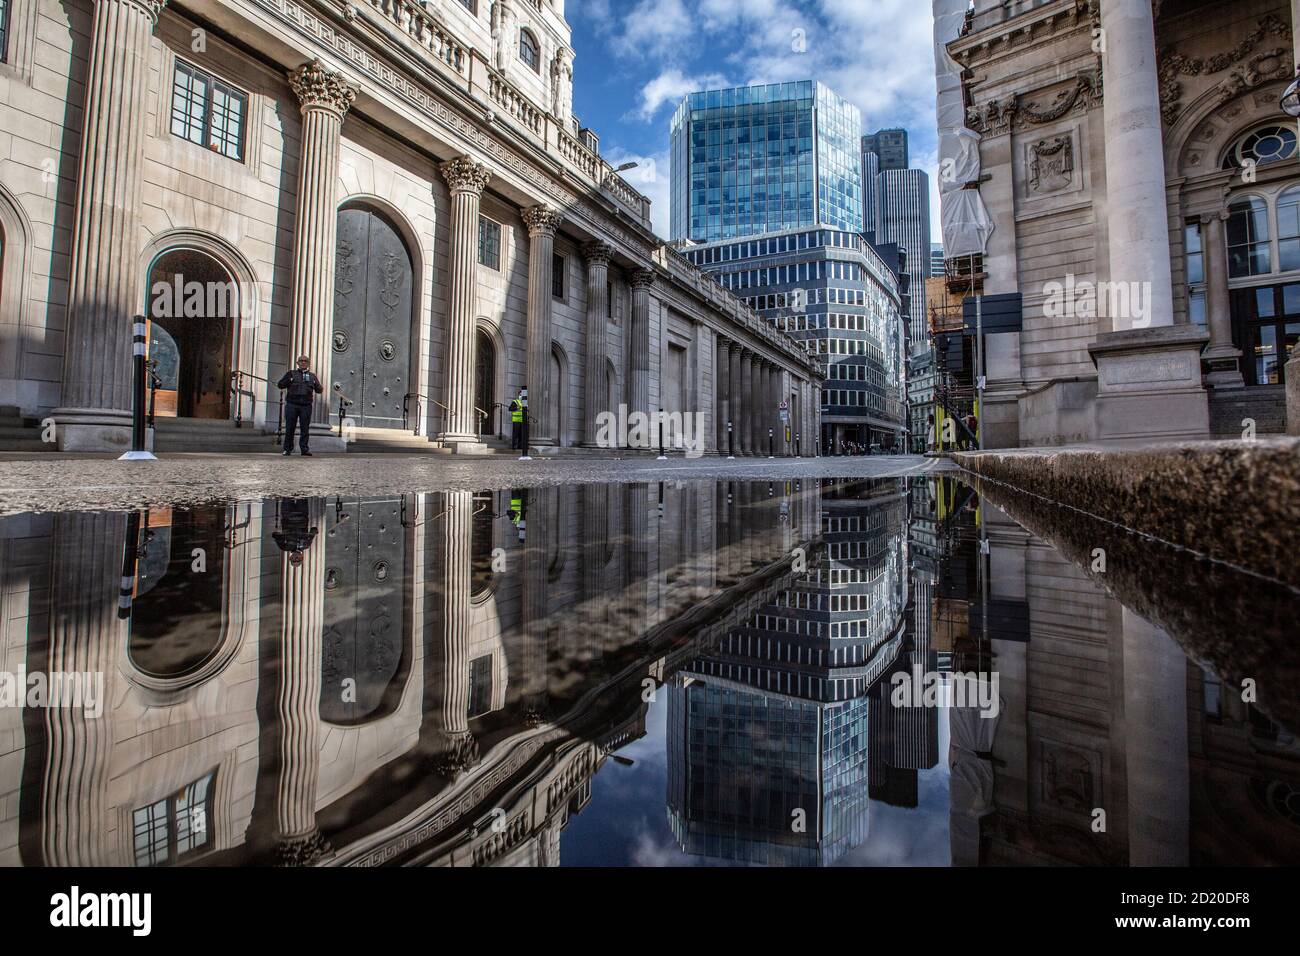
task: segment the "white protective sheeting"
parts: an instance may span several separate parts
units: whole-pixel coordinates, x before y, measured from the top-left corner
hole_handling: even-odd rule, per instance
[[[963,188],[980,179],[979,135],[965,126],[965,108],[960,76],[961,70],[948,54],[946,45],[959,36],[969,4],[967,0],[933,0],[934,28],[934,45],[937,87],[937,114],[939,141],[939,185],[941,197],[941,216],[945,259],[984,253],[994,227],[977,189]]]

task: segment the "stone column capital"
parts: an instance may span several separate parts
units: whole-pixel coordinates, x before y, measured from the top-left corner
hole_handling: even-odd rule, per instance
[[[1201,225],[1211,225],[1215,222],[1226,222],[1229,218],[1229,212],[1225,209],[1205,213],[1199,216],[1198,220]]]
[[[584,258],[590,264],[608,265],[613,256],[614,250],[610,244],[597,240],[584,244],[583,251]]]
[[[158,18],[163,8],[166,6],[167,0],[130,0],[134,5],[142,10],[150,17],[151,21],[156,24]]]
[[[649,288],[653,283],[655,276],[654,270],[641,268],[633,271],[630,278],[633,289]]]
[[[341,120],[356,99],[357,91],[348,84],[341,73],[330,71],[319,59],[302,65],[288,74],[289,84],[300,101],[302,112],[317,109],[335,113]]]
[[[542,236],[553,237],[563,220],[561,214],[552,207],[545,205],[535,205],[522,210],[522,217],[529,230],[529,235],[534,238]]]
[[[491,179],[491,174],[487,167],[475,161],[466,154],[440,164],[439,170],[453,193],[471,193],[475,195],[481,195]]]

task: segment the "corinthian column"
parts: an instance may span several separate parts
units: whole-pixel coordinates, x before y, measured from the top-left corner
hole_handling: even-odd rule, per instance
[[[728,414],[732,424],[731,448],[734,449],[733,454],[743,454],[744,448],[742,423],[744,419],[744,392],[742,378],[742,351],[740,345],[733,341],[728,344],[728,363],[729,367],[728,380],[730,388],[730,399],[728,405]]]
[[[474,404],[474,351],[475,347],[477,236],[481,195],[491,178],[487,168],[465,155],[442,164],[441,171],[451,190],[448,343],[445,389],[448,418],[441,440],[446,447],[479,443],[479,437]]]
[[[476,746],[469,729],[470,675],[469,648],[472,554],[473,497],[472,492],[448,492],[443,496],[444,510],[440,518],[442,535],[438,566],[439,570],[437,619],[440,624],[440,730],[445,734],[447,747],[439,761],[440,772],[453,775],[469,767],[476,760]]]
[[[133,317],[140,309],[137,269],[144,126],[148,105],[147,99],[150,37],[165,0],[95,0],[79,167],[65,338],[61,407],[56,410],[58,448],[67,451],[113,451],[130,447]]]
[[[316,539],[303,552],[283,553],[281,569],[282,591],[281,644],[276,698],[279,762],[276,790],[277,858],[285,865],[303,865],[312,863],[330,850],[316,824],[316,804],[320,759],[320,724],[321,670],[325,583],[325,545]],[[320,499],[310,500],[310,523],[313,528],[320,524]]]
[[[1101,24],[1108,48],[1103,56],[1106,176],[1109,217],[1109,256],[1111,281],[1150,282],[1149,321],[1152,326],[1173,325],[1172,289],[1161,121],[1152,7],[1150,0],[1101,0]],[[1112,317],[1114,331],[1132,327],[1132,317]]]
[[[652,413],[649,400],[649,369],[650,347],[649,314],[649,290],[654,278],[653,270],[637,269],[631,273],[632,297],[632,313],[629,334],[630,362],[631,412],[639,411],[648,415]],[[647,447],[653,440],[653,432],[647,438]]]
[[[326,392],[314,401],[312,432],[328,435],[336,256],[337,214],[336,194],[342,122],[357,94],[339,73],[331,72],[318,60],[290,72],[288,82],[301,103],[302,127],[293,257],[290,362],[301,354],[311,357],[313,370],[326,386]]]
[[[714,366],[715,376],[715,391],[714,414],[716,421],[717,447],[719,455],[725,457],[728,453],[728,422],[730,415],[730,389],[729,380],[730,364],[728,352],[729,348],[727,341],[719,335],[716,341],[715,362]]]
[[[587,312],[584,443],[595,448],[597,442],[597,418],[608,402],[608,391],[605,385],[607,353],[606,332],[609,305],[608,290],[608,266],[614,250],[604,242],[589,242],[584,248],[587,265]]]
[[[755,386],[754,375],[754,366],[751,353],[742,349],[740,357],[741,372],[740,379],[740,403],[743,410],[738,429],[738,441],[742,454],[749,455],[754,454],[754,442],[755,422],[753,392]]]
[[[117,615],[120,584],[128,596],[135,581],[123,575],[122,564],[128,521],[120,515],[106,513],[66,514],[55,516],[48,641],[43,670],[47,677],[59,674],[87,674],[103,678],[98,704],[101,715],[82,707],[47,707],[43,714],[47,753],[43,768],[40,818],[42,862],[47,866],[105,866],[125,863],[110,851],[109,829],[112,804],[109,794],[109,775],[113,746],[113,703],[118,654],[125,654],[127,623]],[[28,667],[32,673],[42,669],[39,662],[29,660]]]
[[[1100,0],[1100,11],[1107,51],[1102,55],[1103,73],[1109,264],[1112,302],[1128,300],[1130,307],[1098,324],[1098,338],[1089,348],[1098,369],[1097,438],[1105,440],[1197,439],[1209,436],[1208,404],[1202,382],[1200,353],[1209,336],[1197,326],[1174,325],[1159,86],[1151,0]]]
[[[550,368],[552,341],[552,286],[553,240],[563,217],[555,210],[543,204],[523,210],[522,217],[530,232],[527,337],[527,386],[529,390],[529,414],[534,420],[530,426],[529,439],[531,445],[550,445],[559,443],[558,424],[555,419]]]
[[[1204,254],[1204,268],[1207,296],[1206,304],[1207,318],[1211,339],[1209,347],[1203,355],[1210,368],[1206,381],[1213,387],[1222,389],[1241,388],[1244,384],[1238,361],[1242,352],[1233,346],[1225,237],[1226,210],[1201,217]]]

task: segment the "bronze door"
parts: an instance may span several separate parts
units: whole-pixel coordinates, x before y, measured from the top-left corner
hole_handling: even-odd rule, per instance
[[[405,511],[401,498],[343,502],[326,515],[326,567],[320,713],[322,720],[337,724],[358,724],[384,715],[394,702],[406,644],[406,535],[402,520]]]
[[[380,215],[366,208],[347,208],[339,212],[336,256],[335,305],[332,345],[332,383],[339,388],[329,396],[333,415],[337,413],[339,391],[353,403],[347,412],[358,427],[402,428],[402,407],[409,388],[413,283],[413,264],[408,249],[394,226]]]

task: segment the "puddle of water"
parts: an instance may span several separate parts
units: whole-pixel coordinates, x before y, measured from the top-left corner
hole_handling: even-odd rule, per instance
[[[1300,749],[1292,733],[1298,692],[1293,593],[1003,494],[998,508],[952,477],[865,480],[595,485],[342,499],[284,499],[148,512],[21,515],[0,519],[0,865],[436,864],[629,865],[1267,864],[1300,862]]]

